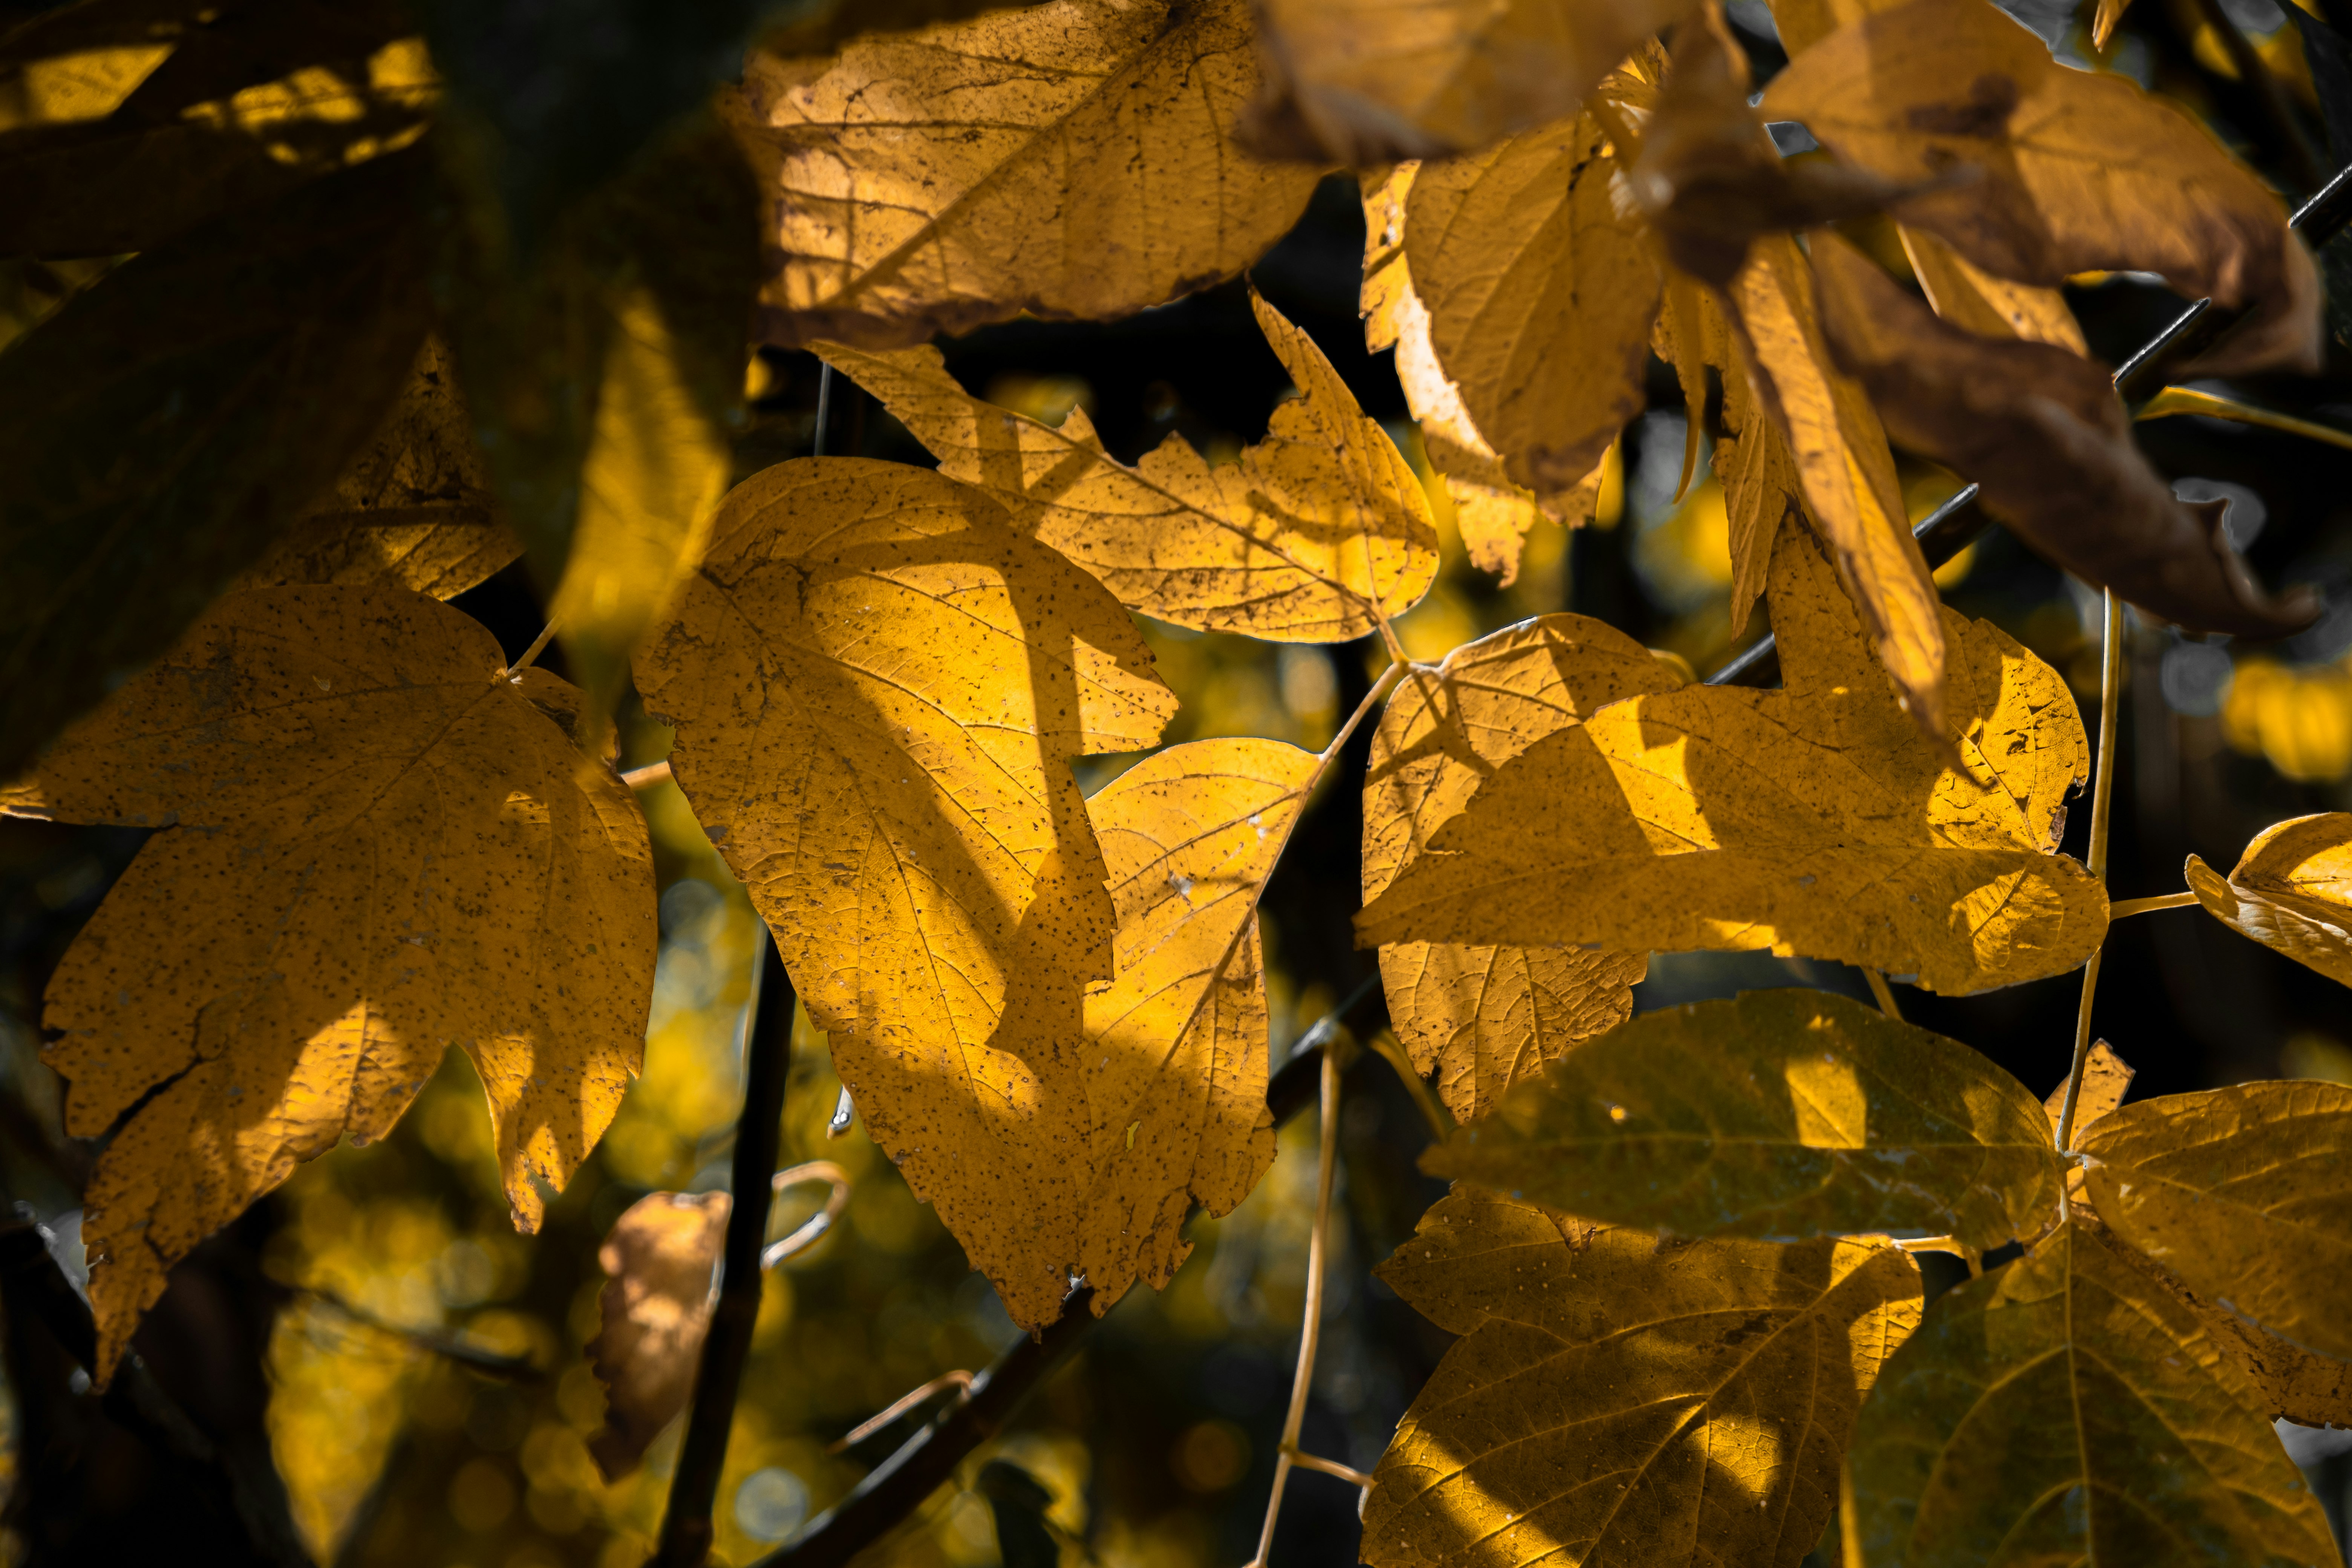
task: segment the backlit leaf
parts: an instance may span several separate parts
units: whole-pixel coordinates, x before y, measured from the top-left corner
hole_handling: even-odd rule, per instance
[[[2091,1162],[2088,1185],[2099,1215],[2118,1236],[2176,1273],[2196,1292],[2293,1344],[2326,1355],[2352,1359],[2352,1088],[2316,1081],[2252,1083],[2153,1100],[2116,1111],[2076,1140]]]
[[[1620,703],[1535,743],[1502,767],[1357,921],[1361,944],[1419,941],[1528,946],[1600,944],[1635,951],[1755,950],[1834,958],[1907,975],[1930,991],[1961,993],[2067,971],[2085,961],[2106,930],[2105,895],[2077,862],[2056,855],[2067,795],[2084,784],[2089,758],[2080,719],[2063,678],[1993,626],[1944,612],[1952,655],[1950,766],[1897,709],[1849,600],[1808,531],[1785,522],[1774,556],[1770,602],[1786,684],[1778,691],[1695,686]]]
[[[1379,1276],[1444,1329],[1467,1336],[1451,1348],[1401,1423],[1364,1506],[1363,1558],[1373,1568],[1631,1568],[1705,1562],[1793,1568],[1821,1534],[1837,1496],[1839,1463],[1858,1406],[1885,1362],[1920,1320],[1921,1287],[1916,1263],[1885,1242],[1825,1240],[1789,1247],[1751,1241],[1670,1242],[1632,1230],[1591,1227],[1466,1185],[1435,1205]]]
[[[328,488],[379,427],[413,366],[429,322],[426,272],[436,237],[414,209],[430,170],[420,149],[315,183],[268,206],[226,216],[121,265],[0,354],[0,778],[23,771],[38,747],[115,686],[156,658]]]
[[[156,667],[134,679],[47,752],[16,806],[37,805],[59,820],[159,826],[60,963],[45,996],[45,1025],[63,1033],[46,1058],[68,1082],[67,1131],[83,1138],[112,1132],[90,1181],[86,1224],[104,1370],[110,1370],[173,1261],[341,1138],[386,1134],[453,1043],[467,1050],[487,1089],[505,1189],[519,1226],[529,1231],[609,1122],[640,1060],[656,952],[652,871],[645,822],[616,777],[583,768],[572,739],[541,707],[576,708],[579,694],[540,670],[500,682],[501,650],[479,624],[425,596],[396,589],[319,585],[232,595]]]
[[[1917,1331],[1886,1364],[1854,1428],[1851,1454],[1856,1532],[1865,1563],[1939,1568],[2033,1563],[2208,1563],[2305,1568],[2337,1561],[2325,1514],[2260,1415],[2256,1392],[2183,1305],[2123,1260],[2116,1247],[2080,1223],[2066,1226],[2027,1256],[1937,1299]]]
[[[1438,667],[1414,668],[1391,696],[1372,742],[1364,800],[1362,890],[1367,900],[1376,897],[1465,804],[1485,777],[1534,742],[1625,697],[1670,689],[1676,680],[1646,648],[1605,625],[1579,616],[1545,616],[1456,649]],[[1523,948],[1402,942],[1381,948],[1380,961],[1393,1026],[1419,1072],[1436,1072],[1438,1094],[1455,1117],[1467,1121],[1490,1111],[1504,1091],[1632,1014],[1632,987],[1646,972],[1646,954],[1560,947]]]
[[[2073,69],[2053,60],[2042,40],[1983,0],[1916,0],[1853,23],[1799,56],[1768,87],[1763,108],[1769,118],[1800,120],[1828,150],[1895,181],[1923,181],[1965,164],[1978,174],[1902,205],[1903,221],[1940,237],[1970,262],[2000,277],[2053,289],[2073,273],[2105,268],[2153,270],[2187,297],[2210,296],[2221,308],[2254,307],[2257,315],[2200,364],[2210,374],[2273,366],[2316,369],[2322,337],[2316,270],[2276,197],[2188,113],[2147,93],[2124,75]]]
[[[2192,855],[2184,867],[2187,882],[2207,911],[2243,934],[2344,984],[2352,984],[2352,814],[2328,813],[2286,820],[2266,829],[2250,843],[2227,880]]]
[[[1841,363],[1868,388],[1903,444],[1979,483],[1979,502],[2042,553],[2091,584],[2189,629],[2270,637],[2301,628],[2317,613],[2317,598],[2308,588],[2273,600],[2258,587],[2227,540],[2221,502],[2181,502],[2139,452],[2105,366],[2067,350],[2007,337],[1985,337],[1937,319],[1853,247],[1833,235],[1818,237],[1811,249],[1828,338]]]
[[[1265,439],[1214,468],[1178,433],[1130,469],[1106,453],[1083,409],[1073,409],[1058,429],[971,396],[947,374],[936,348],[870,353],[828,343],[820,352],[872,394],[941,460],[940,472],[979,487],[1005,506],[1026,531],[1088,570],[1129,608],[1177,625],[1286,641],[1340,641],[1376,628],[1370,603],[1393,618],[1420,600],[1437,573],[1437,535],[1420,481],[1387,434],[1369,418],[1315,343],[1253,293],[1258,323],[1304,395],[1276,405]]]
[[[1931,233],[1897,225],[1898,235],[1916,278],[1937,315],[1957,327],[1987,338],[2009,336],[2046,343],[2085,356],[2088,351],[2079,326],[2059,290],[2000,279],[1972,264]]]
[[[1732,569],[1727,624],[1743,628],[1766,589],[1774,544],[1786,520],[1803,521],[1803,484],[1785,436],[1765,409],[1748,375],[1728,374],[1724,380],[1723,412],[1725,434],[1712,454],[1713,468],[1724,489],[1727,525],[1727,545]]]
[[[1487,1121],[1461,1129],[1423,1161],[1431,1173],[1476,1182],[1583,1218],[1695,1237],[1734,1236],[1790,1241],[1836,1234],[1877,1233],[1909,1238],[1949,1236],[1981,1248],[2036,1234],[2055,1213],[2062,1166],[2037,1100],[2002,1069],[1965,1046],[1828,992],[1780,989],[1648,1013],[1576,1049],[1509,1095]]]
[[[1696,11],[1698,0],[1270,0],[1262,7],[1269,67],[1265,100],[1252,114],[1255,140],[1286,155],[1361,165],[1478,150],[1507,134],[1569,117],[1591,90],[1646,37]]]
[[[604,1425],[586,1445],[608,1484],[636,1469],[652,1440],[683,1410],[691,1393],[712,1310],[716,1273],[732,1199],[724,1191],[697,1194],[655,1192],[636,1201],[615,1220],[597,1256],[607,1280],[599,1295],[601,1331],[584,1348],[607,1399]]]
[[[824,338],[865,347],[897,347],[1019,314],[1089,320],[1122,316],[1230,277],[1257,258],[1298,216],[1318,177],[1312,168],[1262,163],[1234,144],[1229,128],[1259,87],[1260,63],[1247,0],[1206,0],[1178,6],[1162,0],[1054,0],[965,22],[854,42],[814,80],[794,63],[753,57],[733,118],[768,175],[775,223],[766,238],[782,259],[763,290],[761,330],[769,341],[793,347]]]

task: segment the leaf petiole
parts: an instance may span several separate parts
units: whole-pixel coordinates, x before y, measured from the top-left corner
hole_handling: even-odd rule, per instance
[[[2111,588],[2104,591],[2105,621],[2102,668],[2101,715],[2087,868],[2093,878],[2104,883],[2106,872],[2123,637],[2122,606]],[[2092,1008],[2104,951],[2104,941],[2085,964],[2071,1068],[2054,1143],[2061,1152],[2069,1149],[2090,1049]],[[2061,1186],[2061,1214],[2071,1215],[2071,1202]]]

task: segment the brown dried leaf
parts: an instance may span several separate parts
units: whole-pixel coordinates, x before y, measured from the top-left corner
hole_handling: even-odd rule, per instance
[[[607,1398],[605,1423],[586,1445],[608,1485],[636,1469],[651,1442],[683,1409],[690,1397],[715,1300],[714,1281],[732,1199],[722,1191],[699,1195],[656,1191],[635,1203],[617,1218],[597,1255],[608,1280],[599,1295],[602,1331],[584,1348]]]

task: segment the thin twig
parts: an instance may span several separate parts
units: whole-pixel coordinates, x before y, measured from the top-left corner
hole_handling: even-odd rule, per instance
[[[1885,975],[1877,968],[1864,966],[1863,972],[1877,1005],[1883,1015],[1898,1022],[1902,1020],[1902,1014]]]
[[[835,372],[830,362],[822,364],[811,456],[821,457],[826,454],[826,441]]]
[[[772,1268],[820,1239],[835,1224],[849,1200],[852,1189],[849,1175],[841,1166],[824,1160],[802,1163],[775,1173],[772,1180],[772,1192],[778,1194],[793,1185],[820,1181],[828,1182],[832,1187],[824,1208],[786,1237],[766,1245],[760,1258],[761,1269]]]
[[[781,1129],[796,995],[772,936],[765,943],[745,1048],[744,1098],[733,1150],[731,1191],[737,1195],[724,1238],[719,1292],[699,1361],[694,1394],[657,1546],[648,1568],[698,1568],[708,1555],[713,1533],[712,1512],[761,1294],[763,1251]]]
[[[1384,1029],[1377,1032],[1370,1042],[1371,1047],[1395,1072],[1423,1117],[1435,1139],[1442,1142],[1450,1136],[1453,1127],[1451,1119],[1436,1100],[1428,1084],[1412,1064],[1403,1046],[1391,1030]]]
[[[1374,1477],[1341,1463],[1311,1454],[1293,1446],[1285,1447],[1282,1452],[1296,1468],[1315,1471],[1346,1480],[1360,1488],[1369,1489],[1374,1484]]]
[[[1323,1281],[1337,1153],[1339,1062],[1327,1045],[1320,1063],[1320,1124],[1316,1209],[1310,1239],[1300,1347],[1287,1415],[1258,1549],[1249,1568],[1265,1568],[1285,1491],[1303,1424],[1319,1340]]]
[[[2111,904],[2109,910],[2110,921],[2158,910],[2193,906],[2199,902],[2197,895],[2189,890],[2179,893],[2118,901]]]
[[[499,670],[495,679],[509,680],[532,665],[557,631],[557,622],[551,616],[521,656],[510,665]]]
[[[881,1429],[950,1385],[958,1390],[960,1398],[968,1393],[974,1380],[972,1373],[959,1369],[940,1374],[907,1394],[828,1446],[825,1453],[837,1455]]]
[[[2110,589],[2103,595],[2105,619],[2102,666],[2101,716],[2087,868],[2094,879],[2104,883],[2106,873],[2110,813],[2118,713],[2123,632],[2122,605]],[[2090,1048],[2093,1005],[2104,951],[2104,942],[2085,963],[2072,1065],[2054,1142],[2062,1154],[2070,1149],[2074,1121]],[[2061,1213],[2072,1213],[2062,1186]]]

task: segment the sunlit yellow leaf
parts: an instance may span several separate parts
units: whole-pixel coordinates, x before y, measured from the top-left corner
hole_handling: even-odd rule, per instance
[[[1298,216],[1318,177],[1313,168],[1259,162],[1233,142],[1229,128],[1259,87],[1260,59],[1246,0],[1171,5],[1165,0],[1050,0],[1041,5],[853,44],[812,80],[793,63],[754,57],[733,112],[741,135],[768,171],[775,220],[767,240],[783,259],[765,288],[762,330],[770,341],[794,346],[825,338],[868,347],[898,347],[1021,313],[1089,320],[1123,316],[1233,275],[1255,259]]]
[[[2352,985],[2352,814],[2328,813],[2281,821],[2252,839],[2226,880],[2193,854],[2186,860],[2185,878],[2205,910],[2235,930],[2339,982]]]
[[[127,1114],[92,1174],[84,1234],[98,1258],[90,1284],[108,1370],[178,1258],[339,1139],[387,1133],[452,1043],[467,1049],[488,1090],[506,1193],[520,1228],[537,1227],[546,1183],[562,1186],[611,1120],[641,1058],[656,950],[652,870],[644,820],[616,777],[582,769],[571,737],[541,708],[576,709],[579,693],[541,671],[499,681],[500,648],[478,623],[424,596],[393,589],[326,586],[258,590],[227,596],[159,666],[132,681],[43,755],[29,792],[57,819],[169,827],[143,848],[60,964],[45,997],[45,1023],[62,1033],[47,1058],[68,1081],[68,1131],[96,1138]]]
[[[732,1200],[724,1191],[697,1194],[655,1192],[636,1201],[615,1220],[597,1256],[607,1280],[599,1296],[601,1332],[583,1348],[606,1394],[606,1420],[587,1445],[607,1483],[635,1470],[656,1436],[686,1407],[710,1321],[717,1268]]]
[[[1391,697],[1372,743],[1364,799],[1362,890],[1375,898],[1463,806],[1491,771],[1538,741],[1624,697],[1670,689],[1677,681],[1646,648],[1607,626],[1579,616],[1545,616],[1456,649],[1439,667],[1412,670]],[[1402,942],[1381,948],[1380,960],[1393,1026],[1420,1073],[1436,1072],[1440,1097],[1457,1118],[1469,1121],[1489,1111],[1505,1090],[1631,1014],[1633,984],[1645,973],[1646,954],[1561,947],[1521,948]]]
[[[1916,279],[1938,316],[1964,330],[1987,337],[2010,336],[2051,344],[2084,356],[2089,353],[2079,326],[2059,290],[2000,279],[1976,267],[1931,233],[1897,225],[1901,242]]]
[[[2340,1358],[2352,1357],[2352,1088],[2316,1081],[2258,1082],[2158,1099],[2119,1110],[2076,1140],[2090,1160],[2089,1188],[2099,1215],[2117,1235],[2170,1269],[2200,1295],[2300,1348]]]
[[[2180,415],[2199,416],[2255,425],[2339,447],[2352,447],[2352,431],[2277,412],[2211,391],[2184,386],[2166,386],[2136,411],[2135,419],[2144,420]]]
[[[2152,97],[2124,75],[2073,69],[2055,61],[2042,39],[1984,0],[1916,0],[1856,21],[1800,55],[1766,89],[1764,107],[1770,118],[1800,120],[1832,153],[1894,180],[1922,181],[1965,164],[1978,173],[1901,206],[1903,221],[1943,238],[1971,263],[2000,277],[2053,289],[2077,271],[2137,268],[2158,273],[2183,294],[2257,311],[2203,366],[2215,373],[2268,366],[2316,368],[2322,339],[2316,268],[2288,227],[2282,202],[2183,110]]]
[[[1857,1409],[1882,1365],[1920,1320],[1921,1281],[1912,1259],[1883,1242],[1823,1240],[1792,1247],[1749,1241],[1670,1242],[1632,1230],[1590,1227],[1466,1185],[1436,1205],[1378,1275],[1442,1328],[1461,1335],[1403,1417],[1364,1506],[1363,1558],[1373,1568],[1648,1568],[1709,1561],[1751,1568],[1794,1568],[1820,1537],[1837,1496],[1839,1465]]]
[[[1432,1173],[1477,1182],[1580,1217],[1693,1237],[1736,1236],[1787,1241],[1870,1232],[1910,1238],[1948,1236],[1983,1248],[2039,1232],[2055,1214],[2062,1164],[2036,1100],[2003,1070],[1967,1047],[1830,993],[1783,989],[1646,1014],[1578,1048],[1507,1096],[1493,1117],[1460,1130],[1423,1159]]]
[[[1632,950],[1756,950],[1833,958],[1916,977],[1923,988],[1957,994],[2067,971],[2085,961],[2106,930],[2106,898],[2078,863],[2056,855],[2067,796],[2083,784],[2089,762],[2080,719],[2063,678],[1991,625],[1944,612],[1952,657],[1950,765],[1897,708],[1852,605],[1810,531],[1784,523],[1773,561],[1771,607],[1786,686],[1774,691],[1696,686],[1621,703],[1536,743],[1495,772],[1466,807],[1358,919],[1360,943],[1423,941],[1528,946],[1595,943]]]
[[[1385,432],[1365,416],[1320,349],[1255,294],[1258,322],[1304,395],[1277,405],[1265,439],[1214,468],[1178,433],[1130,468],[1108,456],[1082,408],[1055,428],[964,394],[930,346],[876,353],[824,343],[824,356],[873,394],[941,459],[941,472],[978,487],[1008,508],[1023,528],[1092,573],[1126,605],[1169,623],[1286,641],[1338,641],[1363,636],[1379,624],[1370,605],[1392,618],[1420,601],[1437,573],[1437,535],[1419,479]]]
[[[1803,485],[1785,437],[1762,406],[1746,374],[1725,376],[1723,407],[1725,435],[1712,454],[1713,468],[1723,487],[1727,521],[1727,544],[1732,571],[1727,624],[1736,628],[1746,626],[1755,605],[1765,594],[1773,548],[1784,521],[1803,519]]]
[[[1939,1568],[2033,1563],[2205,1563],[2307,1568],[2337,1561],[2325,1514],[2259,1414],[2259,1394],[2182,1304],[2125,1261],[2113,1243],[2079,1223],[2067,1225],[2027,1256],[1937,1299],[1916,1332],[1885,1365],[1853,1430],[1851,1456],[1856,1531],[1867,1563]]]
[[[2086,1059],[2083,1083],[2076,1107],[2074,1131],[2077,1139],[2095,1122],[2118,1110],[2137,1072],[2104,1039],[2094,1043]],[[2055,1135],[2061,1121],[2067,1086],[2063,1080],[2043,1100],[2052,1133]]]

